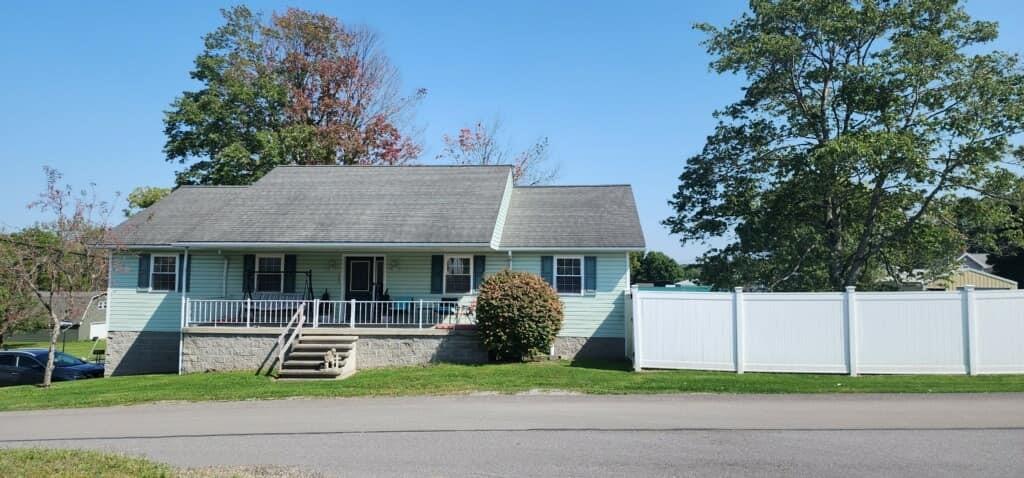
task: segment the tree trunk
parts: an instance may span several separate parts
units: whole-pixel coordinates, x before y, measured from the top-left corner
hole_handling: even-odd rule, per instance
[[[42,386],[45,387],[49,387],[52,380],[52,373],[54,368],[56,343],[57,343],[61,330],[61,322],[51,311],[51,320],[53,324],[48,353],[47,363],[45,368]]]

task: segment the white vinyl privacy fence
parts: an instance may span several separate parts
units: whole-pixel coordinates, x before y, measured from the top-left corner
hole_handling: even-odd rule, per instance
[[[659,368],[771,372],[862,373],[922,373],[951,374],[1024,373],[1024,291],[975,291],[970,285],[960,292],[855,292],[852,287],[844,293],[744,293],[651,291],[632,289],[632,349],[635,368]]]

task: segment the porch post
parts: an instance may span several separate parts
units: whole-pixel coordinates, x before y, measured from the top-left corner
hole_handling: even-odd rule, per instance
[[[183,259],[181,262],[181,270],[177,270],[176,280],[180,286],[181,314],[181,319],[182,327],[188,326],[188,314],[187,307],[188,303],[187,282],[189,251],[186,247],[183,253]]]
[[[251,326],[251,299],[247,297],[245,301],[245,319],[247,328]]]
[[[349,313],[350,317],[350,326],[351,328],[355,328],[356,324],[355,323],[355,317],[356,299],[350,299],[350,309]]]
[[[313,304],[313,326],[314,328],[318,327],[319,323],[319,319],[320,299],[314,299]]]
[[[421,330],[423,327],[423,299],[419,299],[418,314],[418,326]]]

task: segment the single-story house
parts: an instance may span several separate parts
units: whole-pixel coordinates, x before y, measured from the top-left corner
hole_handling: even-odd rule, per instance
[[[630,253],[645,247],[632,190],[628,185],[515,187],[510,166],[281,166],[250,186],[183,186],[115,228],[111,259],[108,317],[107,374],[257,369],[282,361],[284,376],[320,376],[329,368],[325,359],[340,359],[349,369],[440,362],[480,362],[488,359],[473,330],[475,296],[483,278],[505,268],[539,274],[557,290],[564,304],[565,321],[551,354],[568,358],[580,356],[623,357]]]
[[[71,292],[72,303],[70,320],[62,324],[64,337],[68,340],[79,340],[106,339],[106,291],[86,292]],[[37,330],[13,332],[6,335],[4,342],[38,342],[49,341],[51,337],[50,318],[41,302],[38,306],[38,317],[31,322],[40,324]],[[59,310],[64,310],[65,294],[59,294],[54,296],[54,307]],[[42,295],[47,296],[45,290]]]
[[[1015,280],[999,276],[993,272],[993,267],[988,261],[988,254],[982,253],[971,253],[967,252],[960,255],[957,260],[959,267],[947,275],[929,281],[917,280],[906,280],[902,282],[902,290],[956,291],[961,289],[966,285],[974,285],[976,290],[1016,290],[1018,286]],[[917,271],[920,275],[925,271]]]

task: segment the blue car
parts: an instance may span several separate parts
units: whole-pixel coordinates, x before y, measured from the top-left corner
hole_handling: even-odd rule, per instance
[[[44,349],[15,349],[17,350],[0,351],[0,386],[35,384],[42,383],[44,367],[47,361],[48,350]],[[64,381],[103,377],[105,367],[101,364],[90,363],[68,354],[61,352],[55,352],[55,365],[52,377],[52,381]]]

